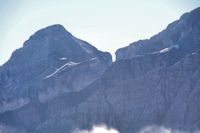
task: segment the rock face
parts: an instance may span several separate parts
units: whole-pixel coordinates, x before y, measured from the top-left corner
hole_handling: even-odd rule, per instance
[[[181,50],[182,54],[186,54],[190,53],[195,52],[195,50],[200,48],[200,36],[199,38],[200,32],[200,8],[198,8],[188,13],[183,14],[180,19],[168,25],[168,27],[163,31],[147,40],[141,40],[137,42],[135,42],[126,47],[120,49],[116,51],[116,60],[126,59],[134,57],[138,55],[143,55],[157,51],[159,51],[165,48],[170,47],[174,45],[178,45]]]
[[[168,59],[163,60],[155,57],[159,55],[147,55],[147,59],[152,58],[152,62],[145,61],[145,57],[139,59],[135,58],[120,61],[112,64],[104,73],[101,77],[88,87],[70,97],[73,102],[73,106],[66,106],[63,102],[58,102],[63,108],[56,112],[62,112],[40,125],[33,133],[41,133],[45,132],[52,133],[68,132],[70,133],[77,128],[82,129],[89,129],[94,125],[103,123],[110,127],[113,127],[122,132],[128,133],[137,132],[148,126],[160,126],[171,130],[172,133],[177,131],[184,132],[193,132],[200,129],[200,121],[198,116],[200,109],[199,103],[200,81],[200,52],[196,52],[196,53],[188,55],[173,65],[163,66],[156,62],[163,62],[160,64],[168,64]],[[147,66],[141,67],[140,62],[147,63]],[[51,110],[56,107],[50,101],[52,108],[49,109]],[[63,96],[60,100],[67,101]],[[167,54],[162,57],[166,56]]]
[[[25,105],[32,101],[36,101],[45,102],[47,99],[52,98],[64,93],[70,92],[79,91],[97,79],[105,69],[112,63],[112,59],[110,54],[106,52],[102,52],[98,50],[94,47],[88,43],[79,39],[75,38],[72,34],[65,30],[64,26],[58,25],[53,25],[38,31],[27,40],[24,44],[22,48],[16,50],[12,55],[9,61],[2,66],[0,70],[0,112],[4,112],[8,110],[16,109]]]
[[[146,127],[152,126],[151,130],[162,130],[163,127],[169,129],[172,133],[183,132],[194,132],[200,130],[200,121],[199,117],[200,107],[199,100],[200,102],[200,40],[200,18],[199,16],[200,8],[182,16],[181,19],[169,25],[167,29],[148,40],[136,42],[129,46],[121,49],[117,51],[117,61],[111,64],[111,57],[109,53],[104,53],[98,50],[87,43],[74,37],[61,26],[57,25],[48,27],[39,31],[24,43],[24,47],[16,51],[8,62],[0,68],[0,87],[1,91],[0,96],[3,100],[1,100],[0,127],[0,132],[11,133],[19,132],[30,133],[71,133],[76,129],[89,129],[96,124],[103,124],[117,129],[122,133],[138,133]]]

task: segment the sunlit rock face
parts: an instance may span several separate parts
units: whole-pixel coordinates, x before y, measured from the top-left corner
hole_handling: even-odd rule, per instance
[[[186,14],[182,15],[180,19],[168,25],[168,27],[164,30],[156,35],[147,40],[142,40],[132,43],[128,46],[120,49],[116,51],[116,60],[126,59],[134,57],[138,55],[143,55],[164,49],[170,47],[174,45],[179,45],[181,51],[183,55],[190,53],[195,52],[195,50],[200,48],[200,20],[200,8],[198,8],[189,13],[184,13]]]
[[[25,105],[33,101],[37,101],[44,102],[49,99],[60,95],[69,92],[79,91],[97,79],[105,69],[108,66],[112,63],[112,59],[110,54],[106,52],[102,52],[98,50],[90,44],[75,37],[70,33],[66,31],[64,27],[60,25],[53,25],[46,28],[42,29],[38,31],[27,40],[24,44],[22,48],[16,50],[12,55],[8,62],[3,65],[0,70],[0,112],[4,112],[8,110],[16,109]]]

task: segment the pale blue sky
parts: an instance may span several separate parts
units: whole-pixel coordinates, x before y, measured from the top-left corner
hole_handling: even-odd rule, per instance
[[[0,0],[0,65],[6,62],[9,58],[12,52],[16,49],[22,47],[24,41],[28,39],[30,35],[31,35],[38,30],[52,24],[61,24],[70,32],[77,37],[87,41],[102,51],[106,51],[111,52],[114,56],[114,52],[119,48],[126,46],[131,43],[140,39],[144,39],[148,38],[164,29],[170,23],[179,18],[182,14],[200,6],[200,0]]]

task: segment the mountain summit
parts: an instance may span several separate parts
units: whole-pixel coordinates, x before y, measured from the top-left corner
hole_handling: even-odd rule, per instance
[[[103,52],[98,50],[93,46],[87,42],[79,39],[75,37],[70,33],[61,25],[53,25],[38,31],[33,35],[24,43],[23,47],[18,49],[13,53],[11,57],[0,69],[0,91],[1,89],[0,98],[0,112],[15,109],[24,105],[34,100],[47,99],[56,96],[65,92],[73,91],[77,91],[83,88],[91,83],[100,76],[103,71],[112,63],[112,59],[111,55],[107,52]],[[44,95],[46,95],[45,98],[40,98]],[[60,78],[63,80],[58,80]]]

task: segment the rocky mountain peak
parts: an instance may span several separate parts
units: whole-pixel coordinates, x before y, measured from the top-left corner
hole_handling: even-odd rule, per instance
[[[96,48],[87,42],[82,40],[75,37],[70,33],[61,25],[56,24],[56,25],[49,26],[38,31],[34,34],[24,43],[23,47],[18,49],[14,51],[11,57],[0,69],[0,99],[4,96],[8,96],[4,100],[0,100],[0,102],[5,107],[0,107],[5,109],[0,111],[10,110],[14,108],[17,108],[25,104],[27,104],[30,99],[34,99],[38,100],[41,95],[49,95],[42,99],[47,99],[61,94],[65,92],[73,91],[77,91],[82,89],[89,84],[98,78],[101,74],[112,62],[112,58],[110,53],[100,51]],[[58,77],[64,80],[60,80],[57,82]],[[84,81],[78,79],[82,79],[84,76]],[[57,83],[57,89],[54,88]],[[49,82],[53,83],[54,85],[50,84]],[[24,100],[27,98],[28,100]]]
[[[173,45],[177,45],[177,43],[180,47],[180,50],[184,56],[185,55],[194,52],[198,49],[200,49],[200,36],[199,38],[200,32],[200,8],[198,8],[190,12],[183,14],[180,18],[180,19],[168,25],[166,29],[156,35],[151,37],[151,38],[146,40],[142,40],[132,43],[128,46],[123,48],[118,49],[116,52],[116,58],[117,60],[126,59],[132,58],[138,55],[143,55],[162,50],[163,49],[171,47]]]
[[[96,57],[100,59],[101,60],[105,60],[109,65],[112,61],[111,56],[110,54],[106,52],[102,52],[98,50],[90,44],[75,37],[65,29],[62,25],[57,24],[55,25],[49,26],[38,31],[34,34],[26,41],[25,42],[22,48],[17,49],[12,55],[9,61],[2,66],[6,67],[11,73],[20,72],[27,70],[31,70],[40,67],[40,69],[44,67],[44,69],[49,69],[56,66],[61,65],[64,63],[72,61],[73,62],[82,62],[90,59]]]
[[[50,39],[52,36],[55,40],[57,38],[58,40],[58,37],[66,37],[64,38],[69,37],[70,37],[73,35],[65,29],[64,26],[63,26],[59,24],[54,24],[56,25],[52,25],[42,29],[38,31],[28,39],[31,40],[38,40],[48,38]],[[26,46],[26,43],[25,44]]]

